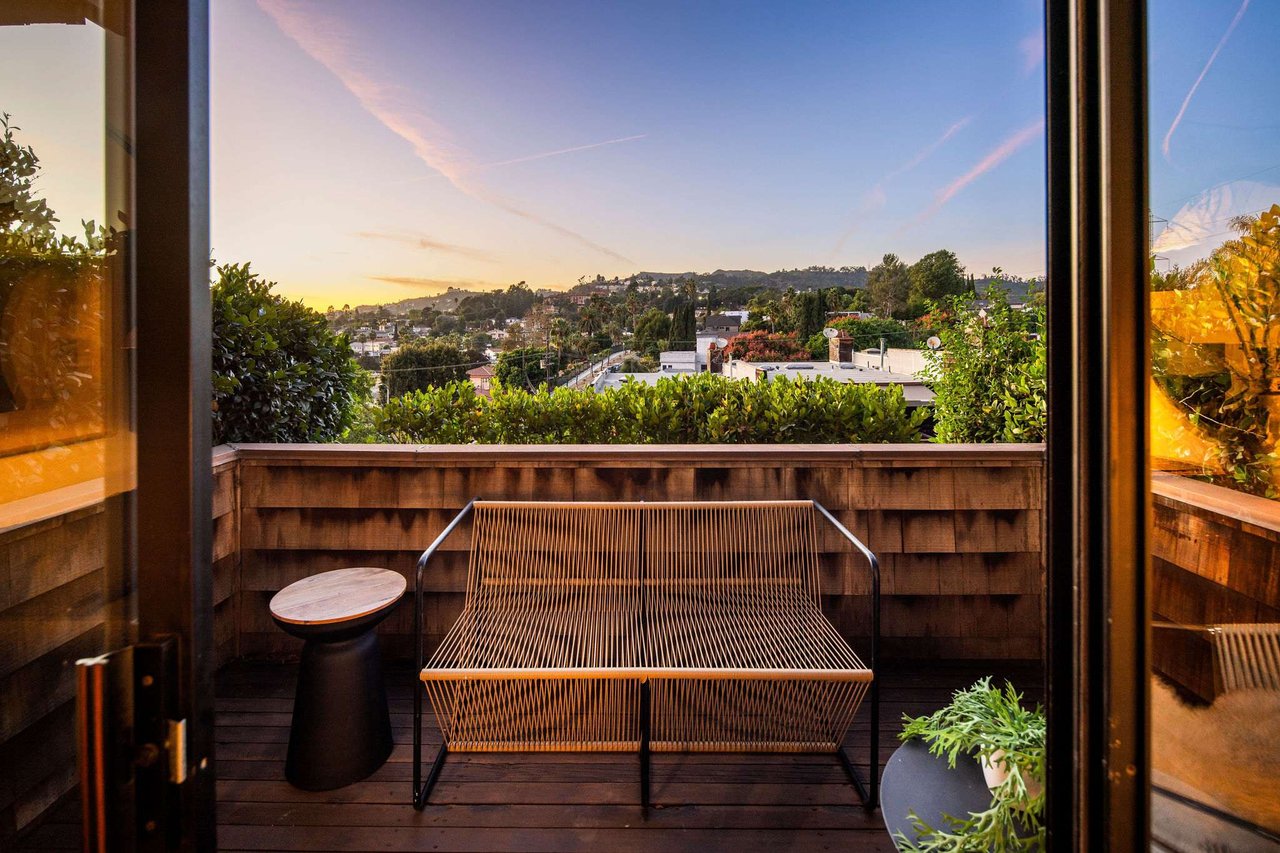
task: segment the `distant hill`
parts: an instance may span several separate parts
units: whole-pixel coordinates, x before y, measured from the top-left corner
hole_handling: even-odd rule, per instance
[[[394,313],[400,313],[412,310],[421,310],[429,308],[442,311],[448,311],[454,309],[460,301],[468,296],[486,292],[451,288],[447,292],[430,296],[411,297],[394,302],[377,304],[361,305],[356,306],[354,310],[358,313],[372,313],[383,307]]]
[[[650,280],[661,283],[681,281],[690,277],[702,285],[710,285],[720,289],[750,286],[768,287],[782,290],[793,288],[798,291],[840,287],[860,289],[866,286],[868,271],[865,267],[810,267],[810,268],[765,272],[747,269],[729,270],[718,269],[713,272],[638,272],[624,280]],[[394,314],[414,310],[432,309],[446,312],[453,311],[466,296],[484,293],[489,291],[450,288],[447,292],[437,295],[413,297],[390,303],[355,306],[358,313],[372,313],[383,307]],[[1025,302],[1030,294],[1043,291],[1044,279],[1023,280],[1012,276],[1001,281],[1012,302]],[[974,279],[977,294],[982,297],[995,280],[990,275]],[[567,292],[595,287],[600,282],[589,280],[569,288]]]
[[[828,267],[812,267],[805,269],[781,270],[768,273],[754,270],[718,270],[708,273],[684,272],[680,273],[638,272],[631,278],[640,279],[651,279],[662,282],[692,278],[703,284],[713,285],[719,288],[747,286],[751,285],[771,287],[782,290],[791,287],[797,290],[808,290],[835,287],[864,288],[866,284],[867,271],[865,267],[832,268]]]

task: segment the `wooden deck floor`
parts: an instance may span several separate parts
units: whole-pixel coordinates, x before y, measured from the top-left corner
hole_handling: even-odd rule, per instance
[[[605,754],[452,754],[424,813],[409,806],[412,675],[407,669],[391,672],[389,688],[397,747],[388,763],[367,780],[333,792],[301,792],[283,781],[283,762],[290,718],[295,669],[291,666],[239,663],[224,669],[218,680],[218,849],[232,851],[665,851],[893,851],[878,812],[865,812],[833,756],[655,755],[653,761],[653,808],[645,821],[638,805],[637,756]],[[890,669],[882,677],[882,762],[894,751],[901,714],[927,712],[946,702],[951,691],[987,674],[1008,677],[1034,701],[1040,699],[1040,673],[1030,668],[932,665]],[[74,810],[69,806],[27,840],[44,850],[70,839]],[[847,744],[852,759],[865,770],[868,729],[864,710]],[[439,735],[427,726],[429,758]]]

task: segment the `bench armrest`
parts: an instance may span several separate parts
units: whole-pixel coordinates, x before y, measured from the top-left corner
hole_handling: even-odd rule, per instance
[[[415,606],[414,621],[416,637],[416,650],[417,668],[420,672],[425,667],[425,643],[423,619],[423,581],[425,569],[431,558],[462,521],[471,514],[478,497],[470,500],[442,531],[417,560],[415,579]]]
[[[878,650],[880,635],[880,572],[878,560],[874,553],[842,524],[833,514],[817,501],[813,501],[814,508],[867,559],[872,582],[872,625],[871,652],[868,666],[874,670],[878,656]]]

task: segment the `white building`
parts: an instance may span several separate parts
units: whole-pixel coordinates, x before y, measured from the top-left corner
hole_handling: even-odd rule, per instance
[[[701,360],[696,350],[687,351],[662,351],[659,358],[660,372],[665,373],[695,373],[701,370]]]
[[[933,392],[915,376],[862,367],[850,363],[805,361],[791,362],[754,362],[742,360],[731,360],[724,364],[724,373],[727,377],[744,380],[769,381],[782,377],[798,380],[824,378],[843,383],[872,384],[881,386],[892,385],[901,385],[908,407],[931,404],[934,398]]]

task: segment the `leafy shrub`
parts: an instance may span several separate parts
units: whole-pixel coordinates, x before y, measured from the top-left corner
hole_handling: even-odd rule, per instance
[[[251,272],[248,264],[230,264],[217,267],[218,277],[211,290],[213,323],[213,414],[215,442],[318,442],[336,439],[350,423],[356,403],[369,395],[369,377],[354,361],[347,336],[333,334],[322,314],[271,292],[274,285]]]
[[[942,354],[927,371],[926,378],[935,393],[934,412],[936,441],[945,442],[1043,442],[1047,423],[1046,397],[1045,344],[1041,333],[1044,313],[1029,315],[1013,310],[1002,291],[992,288],[985,313],[968,305],[962,297],[952,300],[949,319],[938,332],[943,343]]]
[[[543,387],[534,392],[499,386],[488,399],[476,395],[469,384],[460,383],[411,393],[389,402],[375,417],[375,430],[385,441],[438,444],[471,443],[494,444],[588,443],[592,444],[913,442],[919,440],[924,412],[909,412],[900,388],[838,383],[824,378],[809,380],[780,378],[771,382],[747,382],[702,373],[694,376],[662,378],[655,387],[632,381],[604,392]]]

